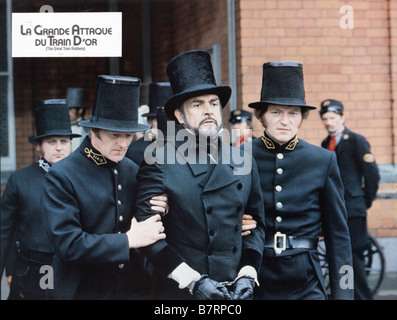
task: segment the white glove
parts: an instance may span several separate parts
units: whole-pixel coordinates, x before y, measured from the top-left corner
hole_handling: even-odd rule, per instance
[[[168,278],[170,278],[178,282],[180,290],[181,289],[183,289],[189,286],[193,281],[197,281],[201,276],[201,274],[199,273],[184,262],[183,262],[168,275]]]

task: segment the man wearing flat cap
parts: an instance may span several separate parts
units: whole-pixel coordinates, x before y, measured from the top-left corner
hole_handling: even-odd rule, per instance
[[[169,118],[181,124],[185,128],[178,131],[174,142],[168,142],[165,148],[156,154],[157,159],[150,164],[143,162],[138,176],[137,221],[143,220],[155,214],[147,204],[147,200],[158,194],[168,194],[169,213],[162,218],[166,230],[167,238],[142,249],[154,266],[154,299],[252,299],[253,289],[261,259],[264,236],[264,211],[255,160],[245,174],[238,174],[244,169],[227,156],[227,152],[231,153],[231,147],[223,144],[220,138],[222,126],[222,108],[226,106],[231,94],[230,86],[216,85],[209,53],[205,51],[187,51],[173,58],[167,66],[167,72],[174,95],[165,103],[165,110]],[[252,215],[257,222],[257,226],[248,236],[242,237],[242,218],[244,213]],[[157,155],[161,152],[165,152],[163,157]]]
[[[56,164],[46,176],[42,201],[42,212],[47,226],[46,230],[55,253],[52,266],[54,271],[54,289],[48,291],[51,299],[144,299],[147,288],[146,275],[141,267],[142,257],[135,249],[148,245],[165,238],[164,229],[158,213],[145,221],[138,223],[132,219],[135,211],[136,177],[139,166],[125,156],[127,149],[133,138],[134,132],[145,131],[149,127],[137,123],[138,112],[140,79],[131,77],[98,75],[96,98],[92,116],[89,120],[80,121],[80,125],[90,129],[90,133],[75,152],[63,162]],[[153,202],[154,208],[163,213],[167,206],[160,198],[160,202]]]
[[[51,265],[53,252],[45,232],[44,222],[42,218],[40,203],[44,180],[46,174],[54,164],[70,155],[71,151],[71,140],[81,135],[72,133],[67,104],[65,99],[42,100],[35,110],[36,136],[29,137],[29,142],[35,145],[36,150],[40,156],[39,161],[12,174],[7,184],[1,200],[1,265],[0,274],[2,274],[6,263],[8,268],[10,260],[15,257],[15,265],[12,271],[11,286],[9,299],[17,299],[36,300],[45,298],[45,291],[39,286],[41,277],[40,268],[45,265]],[[15,254],[15,244],[17,248]]]
[[[306,142],[298,137],[299,128],[313,106],[307,105],[305,99],[302,64],[295,62],[270,62],[263,65],[262,89],[259,101],[248,105],[255,110],[255,115],[261,122],[265,129],[262,137],[252,140],[252,152],[258,166],[266,214],[266,239],[263,251],[263,258],[259,278],[260,286],[256,288],[254,295],[256,299],[296,300],[301,299],[328,299],[317,251],[317,240],[322,234],[325,238],[330,272],[330,285],[333,297],[337,299],[351,299],[353,295],[352,283],[345,284],[344,278],[352,280],[353,274],[345,275],[344,270],[352,266],[351,252],[346,210],[343,195],[343,187],[338,168],[335,154]]]
[[[232,128],[232,146],[239,146],[248,141],[252,141],[252,113],[245,110],[238,109],[231,112],[229,122]]]
[[[365,263],[363,253],[369,243],[367,225],[367,211],[371,206],[376,197],[379,184],[380,176],[378,168],[374,157],[370,150],[370,146],[365,137],[350,130],[344,125],[345,121],[343,104],[340,101],[332,99],[328,99],[321,102],[320,116],[325,128],[328,133],[328,137],[322,141],[322,147],[335,152],[345,191],[344,195],[346,204],[353,256],[354,282],[356,300],[369,300],[373,299],[373,294],[369,288],[365,269]]]
[[[66,94],[66,100],[69,108],[69,112],[70,118],[72,125],[72,132],[81,135],[81,138],[72,140],[72,151],[76,150],[83,140],[88,133],[88,129],[80,126],[78,123],[83,120],[86,112],[87,108],[84,103],[84,89],[75,87],[68,87]]]
[[[150,111],[142,115],[147,117],[152,127],[147,131],[146,131],[144,136],[131,144],[127,152],[126,156],[139,165],[140,165],[145,155],[146,151],[151,153],[154,149],[150,146],[154,143],[158,145],[162,143],[163,145],[167,140],[167,124],[168,118],[164,111],[164,104],[172,95],[172,90],[169,82],[158,82],[156,83],[150,83],[149,88],[149,105]],[[157,134],[160,129],[161,133]]]

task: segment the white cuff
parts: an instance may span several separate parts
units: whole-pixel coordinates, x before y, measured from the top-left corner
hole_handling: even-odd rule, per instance
[[[249,265],[242,267],[239,272],[237,278],[243,276],[248,276],[254,279],[255,283],[259,286],[258,278],[257,276],[257,272],[255,268]]]
[[[199,273],[193,269],[184,262],[183,262],[168,275],[168,278],[170,278],[178,282],[180,290],[185,288],[194,281],[199,279],[201,277],[200,273]]]

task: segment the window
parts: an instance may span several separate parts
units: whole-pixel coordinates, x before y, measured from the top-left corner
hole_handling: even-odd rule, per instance
[[[0,0],[0,43],[2,44],[0,48],[0,127],[1,133],[0,137],[1,167],[1,172],[8,171],[16,170],[15,141],[14,106],[13,95],[13,76],[11,50],[11,0]]]

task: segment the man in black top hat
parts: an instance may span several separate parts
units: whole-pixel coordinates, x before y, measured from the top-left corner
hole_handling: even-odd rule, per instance
[[[173,142],[169,141],[153,164],[142,163],[138,178],[137,221],[146,219],[154,214],[148,205],[147,200],[154,195],[165,193],[169,196],[169,213],[162,218],[168,237],[141,250],[149,257],[155,268],[153,278],[155,298],[169,299],[252,299],[253,288],[260,262],[264,236],[264,214],[256,165],[254,161],[245,174],[238,175],[245,169],[226,156],[231,153],[231,147],[223,144],[219,139],[222,127],[222,109],[227,103],[231,94],[231,87],[216,85],[209,53],[203,51],[188,51],[173,58],[166,67],[174,95],[165,103],[165,110],[169,118],[180,123],[185,129],[179,130]],[[242,219],[244,212],[252,215],[257,222],[257,228],[251,231],[250,236],[242,237]]]
[[[351,251],[346,211],[343,195],[343,187],[336,160],[335,154],[306,142],[298,137],[298,130],[310,110],[316,108],[306,104],[303,79],[303,69],[301,64],[296,62],[272,62],[263,64],[263,81],[260,101],[248,105],[255,109],[255,116],[261,121],[265,129],[263,136],[252,141],[252,152],[258,166],[266,212],[266,238],[259,278],[260,286],[256,288],[255,299],[326,299],[327,295],[317,253],[317,241],[320,236],[324,236],[327,249],[331,290],[334,299],[351,299],[353,295]]]
[[[43,276],[39,269],[44,265],[50,265],[52,261],[53,251],[46,235],[40,209],[40,202],[44,179],[51,166],[68,156],[71,152],[71,139],[81,135],[72,133],[67,104],[65,99],[43,100],[35,111],[36,135],[28,140],[35,145],[36,150],[40,156],[39,161],[12,174],[6,186],[1,201],[1,275],[7,262],[8,266],[9,260],[15,257],[15,270],[11,270],[12,278],[10,295],[9,299],[26,299],[33,300],[45,298],[45,290],[39,286],[40,280]],[[17,244],[17,252],[15,252],[15,239]]]
[[[252,113],[245,110],[235,110],[231,112],[229,122],[232,127],[232,146],[239,146],[248,141],[252,141]]]
[[[145,151],[146,150],[151,153],[155,149],[148,146],[152,145],[157,140],[157,144],[165,142],[167,139],[167,124],[168,118],[164,111],[164,104],[172,95],[172,90],[169,82],[158,82],[149,84],[149,102],[150,112],[141,115],[147,117],[152,127],[152,128],[146,131],[144,136],[131,144],[127,152],[126,156],[139,165],[140,165],[144,157]],[[158,140],[158,130],[162,131]]]
[[[69,107],[69,113],[72,126],[72,132],[81,135],[81,138],[72,140],[72,151],[76,150],[83,140],[88,133],[86,129],[78,125],[79,122],[83,120],[86,112],[87,108],[84,103],[84,89],[82,88],[70,87],[72,88],[67,88],[66,99],[67,103]]]
[[[344,109],[343,105],[340,101],[332,99],[323,100],[321,104],[320,116],[329,135],[322,143],[322,147],[335,152],[337,159],[340,172],[345,190],[344,196],[347,210],[353,257],[355,299],[360,300],[368,300],[373,299],[373,295],[368,285],[363,254],[369,243],[367,226],[367,209],[369,209],[375,199],[379,184],[380,176],[378,168],[368,142],[363,136],[351,131],[345,127]]]
[[[147,288],[146,276],[141,265],[141,257],[135,249],[165,238],[164,229],[158,213],[140,224],[132,220],[135,211],[136,177],[138,166],[125,156],[134,132],[148,130],[147,126],[138,123],[138,111],[140,79],[128,77],[100,75],[98,79],[95,105],[91,119],[79,122],[84,127],[88,127],[90,132],[76,152],[62,162],[54,166],[45,179],[42,203],[42,210],[47,226],[47,233],[55,253],[52,265],[54,269],[54,289],[49,292],[52,299],[143,299]],[[162,212],[167,208],[163,200],[152,205],[163,204],[163,208],[153,207]]]

